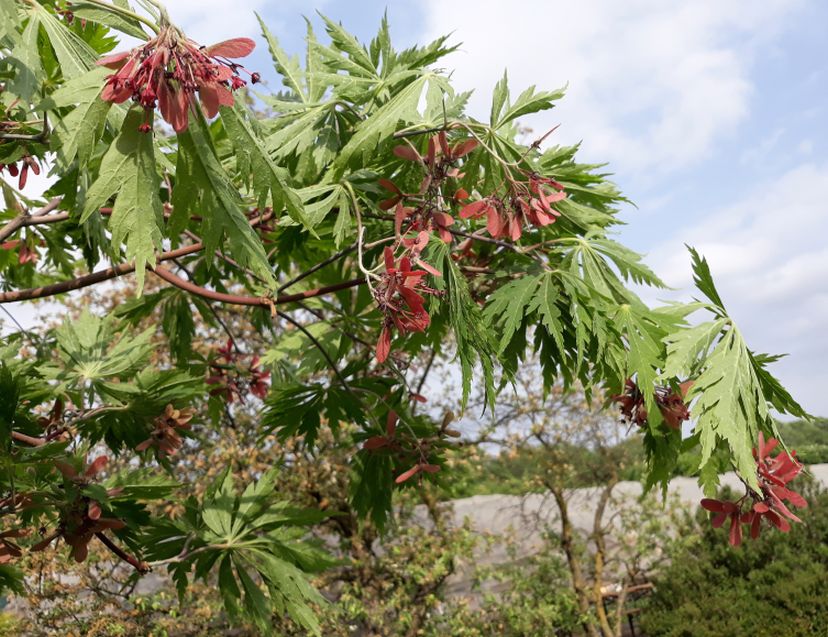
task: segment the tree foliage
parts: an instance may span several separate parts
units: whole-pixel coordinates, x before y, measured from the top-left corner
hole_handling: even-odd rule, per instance
[[[168,476],[181,445],[196,445],[187,409],[204,407],[210,417],[191,423],[198,429],[231,427],[240,404],[257,412],[258,436],[300,437],[312,448],[324,430],[351,441],[351,505],[357,514],[387,526],[395,490],[448,479],[444,458],[457,433],[417,406],[421,401],[419,375],[431,352],[453,351],[464,404],[478,387],[491,408],[530,354],[538,351],[545,389],[559,382],[617,396],[644,434],[649,486],[666,483],[681,451],[698,444],[706,484],[715,485],[714,457],[729,457],[748,485],[757,488],[751,451],[761,433],[776,435],[770,411],[806,416],[767,368],[776,358],[751,351],[716,291],[705,260],[690,250],[697,287],[707,300],[650,309],[631,289],[631,284],[663,285],[639,256],[613,239],[622,196],[599,166],[579,163],[576,148],[553,145],[552,131],[538,140],[523,141],[517,121],[553,107],[564,92],[527,89],[513,98],[505,75],[494,89],[489,123],[465,114],[467,94],[457,93],[439,63],[453,48],[445,38],[400,51],[393,47],[387,22],[367,45],[327,18],[322,40],[309,24],[305,64],[287,56],[265,24],[261,26],[283,90],[259,94],[260,75],[237,62],[253,50],[254,41],[238,37],[205,47],[188,39],[154,0],[59,2],[3,0],[0,69],[3,84],[0,163],[13,181],[4,187],[0,304],[51,297],[135,272],[135,296],[105,318],[90,312],[43,334],[16,332],[0,347],[0,433],[3,530],[11,537],[2,556],[8,583],[16,581],[14,561],[24,552],[65,541],[76,561],[86,559],[90,542],[99,542],[138,573],[165,566],[183,591],[193,578],[216,577],[228,613],[270,630],[272,614],[287,615],[313,633],[319,628],[311,606],[321,602],[305,578],[327,562],[303,544],[302,531],[319,513],[295,509],[273,490],[270,472],[237,486],[227,473],[200,497],[186,497]],[[261,358],[232,333],[225,346],[197,349],[194,312],[210,325],[225,327],[219,307],[246,307],[254,330],[270,344]],[[47,170],[56,178],[43,197],[27,195],[28,176]],[[156,345],[135,324],[157,312],[166,342]],[[178,517],[167,519],[149,514],[163,498],[178,502]],[[138,47],[113,54],[121,33],[140,40]],[[682,442],[680,428],[693,411],[694,435]],[[689,316],[706,311],[712,320],[700,324]],[[163,288],[149,292],[148,280],[163,281]]]

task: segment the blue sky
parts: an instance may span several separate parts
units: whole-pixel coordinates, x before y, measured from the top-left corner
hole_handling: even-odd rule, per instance
[[[245,34],[261,43],[248,65],[278,87],[253,12],[258,10],[288,52],[303,52],[304,20],[319,10],[341,22],[361,39],[370,39],[386,9],[397,46],[405,46],[451,32],[462,47],[445,62],[459,88],[477,91],[471,102],[472,114],[485,116],[493,83],[508,69],[513,92],[532,84],[549,89],[569,84],[569,93],[558,108],[522,122],[540,133],[559,123],[554,139],[565,144],[583,140],[583,159],[607,163],[621,189],[638,205],[625,210],[621,240],[648,255],[648,261],[670,285],[685,291],[643,295],[647,298],[687,298],[691,275],[684,242],[693,244],[707,256],[727,306],[756,350],[791,354],[773,369],[810,412],[828,415],[828,239],[825,191],[828,186],[828,2],[817,0],[583,0],[576,3],[559,0],[405,0],[390,2],[327,0],[233,0],[168,0],[171,16],[195,39],[207,43]]]
[[[568,143],[583,140],[583,158],[606,163],[622,190],[638,205],[625,210],[621,240],[647,254],[650,264],[679,292],[642,294],[647,298],[688,298],[691,274],[684,242],[697,246],[708,258],[729,309],[756,350],[791,354],[773,369],[810,412],[828,415],[828,336],[828,213],[823,192],[828,186],[828,3],[811,0],[714,0],[587,0],[576,3],[553,0],[407,0],[395,2],[321,2],[238,0],[235,20],[246,35],[256,35],[256,23],[243,18],[244,11],[260,11],[287,51],[301,52],[304,27],[300,14],[312,16],[317,9],[338,20],[362,39],[370,38],[386,8],[395,40],[402,46],[450,32],[463,47],[446,61],[458,87],[477,91],[471,103],[473,114],[486,115],[490,89],[506,68],[514,91],[535,83],[542,88],[570,87],[559,108],[523,122],[540,133],[559,123],[556,139]],[[202,2],[175,0],[172,4],[203,40],[226,38],[226,21],[207,15]],[[262,50],[253,62],[267,69],[268,59]],[[210,0],[219,15],[223,0]],[[199,6],[198,14],[189,13],[188,6]]]

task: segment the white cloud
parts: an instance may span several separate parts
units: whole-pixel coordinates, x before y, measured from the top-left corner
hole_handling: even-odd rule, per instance
[[[310,14],[326,5],[329,0],[315,0],[312,4],[302,0],[281,0],[278,4],[267,0],[233,0],[231,7],[226,0],[166,0],[165,4],[170,14],[171,20],[185,29],[188,36],[201,43],[208,44],[235,37],[257,37],[261,32],[254,12],[258,12],[266,22],[270,30],[277,34],[287,28],[304,30],[304,26],[299,17],[300,12]],[[290,15],[290,23],[283,22],[282,18]]]
[[[556,111],[526,121],[538,130],[562,122],[557,138],[572,141],[583,139],[588,158],[609,161],[626,176],[658,173],[668,167],[672,170],[704,158],[717,138],[729,135],[749,112],[751,92],[750,69],[755,49],[771,41],[800,0],[774,0],[758,3],[749,1],[683,0],[668,2],[661,0],[586,0],[579,2],[528,0],[505,3],[500,0],[424,0],[428,36],[455,30],[455,39],[463,42],[463,52],[450,59],[459,86],[478,89],[472,105],[482,117],[487,113],[489,91],[506,67],[514,90],[533,84],[549,89],[569,83],[569,93]]]
[[[828,220],[823,185],[828,182],[828,165],[805,164],[791,170],[770,183],[761,184],[736,204],[714,211],[702,219],[691,220],[685,227],[680,227],[649,255],[648,261],[669,285],[684,290],[677,295],[685,297],[692,284],[689,256],[682,244],[693,245],[706,257],[728,310],[745,333],[750,345],[758,351],[785,352],[791,354],[773,369],[803,402],[806,408],[817,414],[828,414],[828,339],[824,333],[828,322]]]

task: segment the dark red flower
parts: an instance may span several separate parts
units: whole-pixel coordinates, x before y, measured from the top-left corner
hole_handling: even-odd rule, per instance
[[[206,47],[201,47],[172,27],[164,27],[155,38],[132,50],[107,56],[99,60],[98,64],[116,70],[107,80],[101,96],[103,100],[118,103],[131,99],[140,104],[149,112],[158,107],[163,118],[179,133],[188,127],[190,107],[194,105],[196,91],[206,116],[212,118],[217,114],[220,106],[233,106],[234,98],[231,91],[245,85],[245,81],[239,77],[239,71],[246,71],[241,66],[227,59],[249,56],[256,44],[248,38],[236,38]],[[141,127],[142,132],[150,132],[149,119]]]

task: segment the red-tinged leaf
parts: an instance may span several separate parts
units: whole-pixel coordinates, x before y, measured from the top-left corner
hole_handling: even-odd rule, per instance
[[[379,202],[378,207],[382,210],[388,210],[392,208],[398,204],[401,200],[401,196],[397,195],[396,196],[383,200]]]
[[[418,194],[422,195],[426,193],[431,184],[433,180],[432,175],[428,172],[423,178],[419,187]]]
[[[448,144],[447,137],[445,131],[440,131],[437,136],[441,152],[446,159],[452,159],[450,148]]]
[[[81,563],[84,562],[88,555],[88,542],[92,537],[83,536],[85,538],[76,540],[71,544],[72,548],[70,554],[77,563]]]
[[[446,213],[440,212],[433,213],[433,218],[438,225],[442,227],[446,227],[450,226],[454,224],[454,220],[452,216]]]
[[[215,117],[218,113],[220,106],[232,106],[234,103],[234,98],[231,92],[223,86],[217,83],[212,82],[203,84],[199,88],[199,94],[205,115],[209,118]]]
[[[459,188],[454,195],[454,200],[458,202],[468,199],[469,195],[467,191],[463,188]]]
[[[116,53],[100,58],[96,63],[99,66],[103,66],[112,69],[118,69],[122,67],[127,59],[131,55],[131,51],[124,52]]]
[[[379,185],[380,185],[387,190],[396,194],[401,195],[402,193],[400,189],[391,181],[385,178],[380,178],[378,181]]]
[[[421,465],[415,465],[415,466],[406,471],[398,476],[395,480],[395,484],[401,484],[408,480],[417,474],[421,471]]]
[[[395,260],[393,251],[390,246],[386,246],[383,253],[384,255],[384,263],[386,271],[391,271],[395,270]]]
[[[126,527],[126,523],[120,519],[108,518],[100,518],[96,524],[97,528],[101,530],[118,530],[122,529]]]
[[[389,438],[393,438],[395,434],[398,417],[397,413],[391,409],[388,414],[386,422],[386,433]]]
[[[425,312],[424,305],[424,298],[409,287],[401,286],[399,289],[399,293],[404,299],[406,303],[413,312],[418,313]]]
[[[768,518],[771,523],[778,528],[781,532],[790,532],[791,527],[787,520],[779,516],[776,512],[770,510],[763,516]]]
[[[713,528],[720,528],[730,515],[728,513],[722,512],[714,516],[711,521]]]
[[[522,235],[522,226],[519,217],[512,217],[509,221],[509,234],[512,241],[518,241]]]
[[[395,211],[395,235],[399,236],[401,233],[402,224],[407,217],[413,212],[413,209],[404,207],[401,202],[396,205]]]
[[[87,515],[92,520],[98,520],[101,516],[102,513],[100,505],[95,500],[89,503]]]
[[[430,165],[433,165],[435,160],[436,154],[436,148],[435,137],[431,137],[428,141],[428,146],[426,162]]]
[[[391,334],[387,325],[383,326],[383,327],[378,340],[376,348],[376,359],[378,363],[384,363],[390,353],[391,345]]]
[[[761,531],[761,525],[762,515],[756,514],[753,518],[751,523],[750,534],[751,538],[756,540],[759,536]]]
[[[77,472],[73,466],[63,461],[58,460],[54,461],[54,465],[66,479],[71,479],[77,477]]]
[[[492,237],[496,238],[500,237],[503,231],[504,227],[503,221],[495,208],[490,206],[486,209],[487,221],[487,230]]]
[[[732,546],[736,547],[740,546],[742,540],[741,525],[739,517],[740,516],[734,515],[731,518],[731,524],[729,536],[729,542]]]
[[[456,159],[464,156],[473,150],[478,146],[478,141],[475,139],[470,139],[463,142],[461,142],[455,145],[452,151],[452,157]]]
[[[439,472],[441,468],[439,465],[431,464],[421,464],[420,467],[423,472],[429,473],[433,474]]]
[[[438,270],[429,264],[424,261],[418,259],[417,264],[430,274],[436,277],[441,277],[442,273]]]
[[[375,436],[366,440],[363,444],[363,449],[371,451],[383,448],[388,446],[388,441],[386,437],[382,436]]]
[[[705,509],[709,511],[718,513],[721,512],[727,512],[729,513],[733,511],[735,507],[733,503],[720,501],[715,499],[705,498],[701,500],[700,505]]]
[[[393,152],[394,155],[404,160],[418,162],[422,161],[422,158],[418,151],[411,146],[405,144],[394,147]]]
[[[97,457],[93,462],[89,464],[84,473],[85,476],[90,477],[97,475],[106,465],[108,461],[107,456],[103,455]]]
[[[32,551],[37,552],[41,551],[48,547],[56,538],[58,536],[50,536],[33,545],[31,548]]]
[[[210,56],[218,56],[230,58],[238,58],[245,57],[251,53],[255,48],[256,44],[252,39],[243,37],[226,40],[209,46],[203,51]]]

